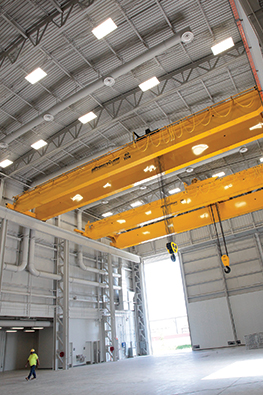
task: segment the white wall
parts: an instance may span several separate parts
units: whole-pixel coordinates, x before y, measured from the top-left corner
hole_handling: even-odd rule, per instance
[[[69,342],[73,344],[73,366],[79,365],[84,363],[80,362],[76,359],[76,355],[86,355],[86,342],[91,341],[97,341],[101,340],[100,329],[100,325],[101,325],[99,320],[89,319],[77,319],[70,319],[69,326]]]
[[[263,309],[262,305],[263,289],[263,210],[262,210],[222,222],[230,261],[231,273],[225,275],[223,268],[219,251],[216,244],[215,230],[212,225],[175,235],[173,240],[178,244],[181,261],[181,270],[183,279],[185,296],[192,341],[192,345],[199,345],[201,349],[217,347],[228,347],[228,342],[239,341],[244,344],[244,336],[252,333],[263,332]],[[138,253],[149,259],[150,255],[154,261],[154,255],[164,257],[167,253],[165,246],[166,240],[162,239],[143,244],[135,249]],[[222,237],[220,241],[222,253],[225,253]],[[172,305],[176,301],[170,301]]]
[[[232,296],[230,299],[231,305],[233,311],[234,319],[237,331],[238,338],[244,343],[244,336],[254,333],[263,332],[263,291],[259,291],[257,292],[251,292],[239,295]]]
[[[53,321],[54,315],[56,288],[56,281],[39,276],[31,275],[28,266],[22,271],[10,271],[5,267],[12,265],[13,270],[21,264],[22,241],[24,229],[17,223],[8,222],[4,261],[4,267],[1,286],[0,299],[0,317],[21,318]],[[85,283],[69,283],[69,340],[73,345],[73,364],[79,364],[75,356],[85,354],[85,345],[87,341],[100,341],[102,357],[104,355],[101,322],[104,301],[102,288]],[[42,330],[39,334],[39,343],[31,345],[29,341],[24,342],[25,346],[17,356],[17,350],[23,346],[17,341],[20,335],[11,336],[7,338],[8,354],[6,365],[9,370],[24,367],[24,357],[33,346],[38,349],[42,368],[50,368],[53,363],[52,359],[53,349],[53,337],[52,328]],[[36,230],[36,239],[34,264],[37,271],[44,272],[51,274],[57,273],[56,257],[57,241],[54,237]],[[71,278],[87,281],[105,283],[107,276],[84,270],[78,266],[77,257],[78,245],[69,242],[69,274]],[[105,274],[106,269],[98,258],[103,256],[97,251],[83,246],[83,258],[84,265],[97,269],[103,269]],[[70,212],[59,217],[61,228],[74,232],[77,225],[77,212]],[[19,188],[10,181],[5,181],[2,204],[11,201],[13,196],[22,192],[22,188]],[[114,278],[114,285],[123,285],[125,290],[132,291],[131,272],[125,274],[125,280]],[[113,272],[121,274],[120,263],[117,258],[113,256]],[[116,303],[122,299],[121,291],[115,291]],[[58,222],[52,219],[47,222],[54,225]],[[86,226],[83,220],[82,229]],[[128,263],[123,260],[124,265]],[[123,313],[118,310],[119,315]],[[104,255],[104,260],[108,259]],[[119,293],[121,297],[117,298]]]
[[[207,300],[189,304],[188,309],[189,324],[192,342],[192,346],[199,346],[198,348],[202,349],[228,346],[228,341],[234,341],[226,299],[224,298],[219,298],[217,299]]]

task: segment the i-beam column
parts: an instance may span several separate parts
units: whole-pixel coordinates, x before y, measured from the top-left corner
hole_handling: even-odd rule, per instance
[[[7,231],[7,221],[4,217],[2,220],[0,234],[0,294],[1,296],[2,282],[3,271],[4,259],[5,250]]]
[[[144,276],[143,267],[143,263],[142,259],[140,263],[134,263],[133,268],[133,285],[135,293],[135,314],[136,312],[135,320],[136,334],[136,338],[137,348],[136,346],[137,355],[148,355],[149,353],[148,329],[147,312],[145,304],[146,297],[145,292]]]
[[[63,332],[64,355],[63,362],[63,370],[67,370],[69,366],[68,362],[69,354],[69,242],[68,240],[64,240],[64,256],[63,279]]]
[[[113,279],[112,260],[112,256],[108,253],[108,269],[109,287],[110,307],[111,330],[112,345],[114,349],[112,353],[113,357],[113,361],[116,361],[117,357],[117,349],[116,334],[116,330],[115,309],[114,300]]]

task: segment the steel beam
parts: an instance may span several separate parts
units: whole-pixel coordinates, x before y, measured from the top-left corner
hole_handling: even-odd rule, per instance
[[[246,214],[252,211],[263,209],[263,189],[255,192],[248,194],[223,202],[218,203],[221,219],[224,220]],[[110,244],[121,249],[137,245],[150,240],[166,236],[166,231],[164,221],[160,221],[119,235],[115,235],[115,240]],[[208,207],[205,207],[180,215],[171,219],[171,222],[175,236],[179,233],[209,225],[213,223]]]
[[[255,140],[263,136],[261,128],[249,129],[253,126],[262,123],[261,113],[263,109],[258,90],[251,90],[240,95],[235,96],[230,99],[161,129],[156,133],[151,134],[120,149],[74,170],[35,188],[15,197],[14,206],[8,207],[24,213],[34,208],[36,218],[46,220],[53,217],[130,188],[136,183],[158,174],[158,167],[154,165],[156,158],[162,156],[163,168],[166,174],[181,169]],[[209,145],[207,149],[201,154],[197,156],[193,153],[192,147],[200,143]],[[73,201],[74,194],[79,194],[84,198],[79,202]]]
[[[226,69],[229,75],[228,67],[238,60],[243,65],[244,51],[242,43],[240,42],[235,44],[235,54],[232,50],[223,54],[219,54],[216,58],[212,55],[206,57],[199,61],[194,62],[179,70],[175,70],[160,77],[162,88],[156,97],[149,98],[146,93],[140,92],[138,87],[107,102],[103,103],[103,108],[100,104],[94,110],[98,117],[93,124],[83,126],[78,120],[58,131],[54,135],[47,139],[47,146],[41,150],[36,152],[32,149],[19,158],[15,160],[13,164],[6,169],[7,174],[13,176],[17,173],[25,172],[28,167],[32,168],[32,164],[37,165],[43,158],[56,155],[62,148],[62,143],[64,148],[70,147],[72,143],[78,141],[81,147],[84,144],[83,139],[87,140],[87,134],[95,134],[100,130],[105,130],[118,122],[124,121],[126,117],[137,114],[138,110],[138,106],[144,108],[157,101],[174,94],[177,91],[201,80],[201,77],[195,77],[196,74],[202,74],[202,79],[210,77],[215,71],[224,73]],[[105,117],[100,115],[105,111],[111,118],[105,121]],[[169,80],[173,81],[174,86],[171,90],[171,84],[167,84]],[[38,179],[35,185],[44,182],[43,179]],[[116,108],[115,114],[111,114],[112,108]],[[128,103],[130,110],[126,111]],[[224,61],[220,59],[223,55]],[[77,162],[74,167],[79,166]],[[125,109],[125,116],[123,115]]]
[[[43,37],[46,30],[49,24],[52,23],[58,28],[62,27],[67,22],[68,18],[71,13],[74,6],[79,3],[79,0],[68,0],[62,5],[60,10],[54,10],[50,13],[39,20],[39,21],[24,32],[21,28],[19,29],[16,28],[17,23],[14,20],[13,23],[8,17],[7,13],[2,13],[2,17],[5,17],[9,24],[12,22],[12,25],[19,33],[19,35],[4,51],[0,52],[0,68],[7,58],[13,64],[18,58],[25,43],[29,40],[34,46],[38,45]],[[89,0],[87,7],[90,6],[95,1],[93,0]]]
[[[121,251],[117,249],[107,245],[101,243],[94,240],[89,239],[73,233],[67,230],[59,228],[56,226],[36,220],[36,219],[31,217],[0,206],[0,218],[6,219],[27,228],[34,229],[41,233],[47,234],[54,237],[64,239],[76,244],[85,246],[92,249],[118,257],[134,262],[139,263],[140,261],[140,257],[134,254],[130,253],[126,251]]]
[[[260,165],[223,178],[212,178],[202,181],[195,182],[189,186],[185,186],[185,191],[173,195],[167,198],[167,203],[169,206],[169,211],[170,215],[176,215],[215,203],[218,201],[224,201],[236,196],[261,188],[263,184],[263,165]],[[113,237],[120,232],[138,227],[143,223],[153,221],[164,216],[163,203],[161,199],[128,211],[92,223],[88,223],[85,227],[85,232],[82,232],[83,235],[96,240],[108,236]]]

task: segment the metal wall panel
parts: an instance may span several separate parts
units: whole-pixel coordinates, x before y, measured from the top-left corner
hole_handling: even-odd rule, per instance
[[[263,210],[261,210],[223,222],[223,227],[225,235],[230,262],[231,272],[225,275],[218,247],[216,242],[214,226],[208,226],[173,236],[179,247],[179,252],[189,323],[191,332],[192,344],[201,348],[225,347],[229,345],[244,344],[244,336],[261,331],[263,326],[263,313],[262,304],[263,282]],[[165,250],[166,238],[137,247],[137,252],[148,258],[146,262],[157,260],[159,256],[163,257],[168,254]],[[221,237],[220,243],[224,254],[223,242]]]
[[[188,307],[188,316],[190,331],[191,332],[192,346],[195,346],[194,349],[201,349],[227,346],[229,341],[234,341],[230,318],[228,312],[226,298],[217,298],[219,299],[209,300],[202,302],[191,303]]]

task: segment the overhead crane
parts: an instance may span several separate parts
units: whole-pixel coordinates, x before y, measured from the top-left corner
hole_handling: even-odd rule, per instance
[[[168,174],[230,150],[237,147],[263,137],[262,128],[262,114],[263,108],[259,92],[256,88],[248,90],[165,127],[156,132],[151,133],[101,157],[62,175],[25,192],[20,195],[14,197],[14,203],[6,206],[17,211],[27,214],[44,221],[48,219],[86,205],[90,203],[128,189],[150,177],[158,175],[158,167],[154,165],[156,158],[161,158],[163,170],[163,174]],[[206,148],[203,152],[197,153],[192,149],[202,143]]]
[[[192,229],[212,224],[214,220],[211,214],[210,207],[216,204],[220,214],[221,220],[228,219],[261,209],[263,208],[263,164],[232,175],[221,178],[212,178],[201,181],[194,180],[192,184],[185,187],[185,191],[177,193],[167,198],[167,203],[170,209],[170,218],[169,222],[172,229],[171,233],[176,234]],[[113,216],[102,220],[86,224],[85,231],[75,230],[86,236],[93,239],[98,239],[104,237],[108,237],[112,240],[111,245],[122,249],[137,245],[149,240],[165,236],[166,230],[162,207],[162,200],[158,200],[153,202]]]

